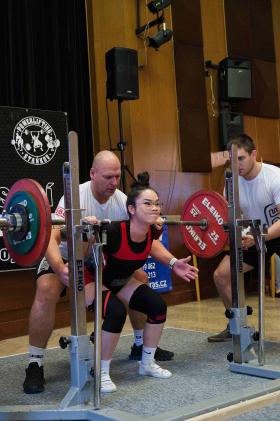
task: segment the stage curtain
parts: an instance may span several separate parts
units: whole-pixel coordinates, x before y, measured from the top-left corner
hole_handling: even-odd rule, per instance
[[[92,159],[93,146],[91,124],[90,97],[87,41],[85,7],[84,0],[0,0],[0,7],[0,106],[7,106],[56,110],[67,112],[68,118],[68,129],[77,131],[79,138],[80,181],[88,180],[88,174]]]

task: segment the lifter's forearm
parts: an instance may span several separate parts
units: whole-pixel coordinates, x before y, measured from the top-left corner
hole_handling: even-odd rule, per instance
[[[170,261],[174,256],[174,255],[169,252],[163,245],[159,240],[154,240],[152,244],[152,247],[150,253],[151,256],[161,263],[165,265],[168,265]]]

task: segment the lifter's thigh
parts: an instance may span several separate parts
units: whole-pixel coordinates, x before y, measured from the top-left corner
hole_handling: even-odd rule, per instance
[[[128,310],[129,302],[131,297],[136,289],[141,285],[143,285],[143,283],[137,280],[132,276],[125,286],[122,287],[120,291],[116,294],[119,299],[125,304],[127,310]]]

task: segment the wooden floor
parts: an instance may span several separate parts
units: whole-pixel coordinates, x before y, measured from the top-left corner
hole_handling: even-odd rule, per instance
[[[166,326],[191,330],[211,332],[218,332],[224,329],[226,324],[226,320],[224,316],[224,309],[219,298],[201,300],[200,302],[193,302],[169,307]],[[267,296],[265,300],[265,338],[271,340],[280,342],[280,330],[279,326],[280,312],[280,298],[273,299]],[[28,335],[16,338],[0,341],[0,356],[10,355],[27,352],[28,346]],[[254,311],[253,315],[248,317],[248,325],[258,328],[258,300],[257,296],[247,297],[247,304],[253,307]],[[48,345],[50,347],[58,346],[59,336],[71,334],[69,328],[63,328],[53,332]],[[123,333],[124,334],[132,333],[131,324],[127,321]],[[93,330],[91,324],[88,324],[88,330],[89,334]]]

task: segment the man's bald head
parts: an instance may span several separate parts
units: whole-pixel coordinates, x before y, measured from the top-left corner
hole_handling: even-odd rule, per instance
[[[98,152],[93,159],[92,168],[94,171],[98,171],[100,168],[104,168],[104,166],[115,166],[119,165],[120,167],[120,162],[117,156],[112,152],[108,150],[105,150]]]
[[[91,170],[90,175],[92,182],[91,186],[92,192],[94,196],[100,203],[104,203],[108,201],[111,196],[113,195],[119,184],[121,172],[121,167],[120,162],[117,156],[113,152],[106,150],[104,150],[97,153],[93,161]]]

